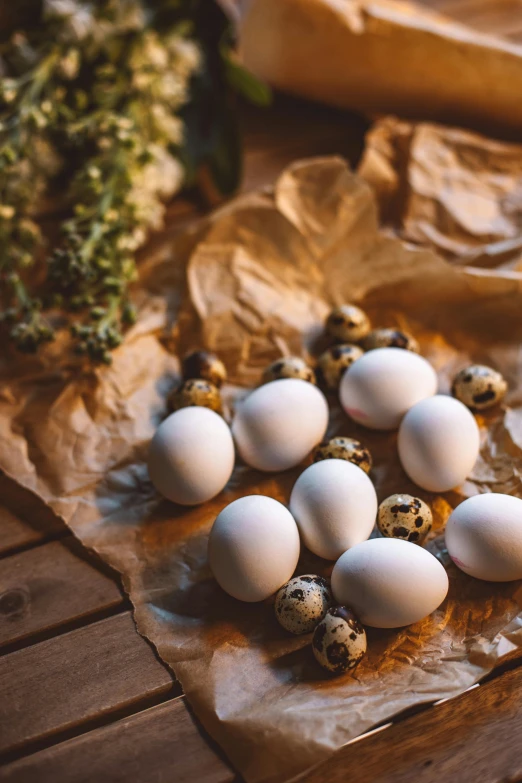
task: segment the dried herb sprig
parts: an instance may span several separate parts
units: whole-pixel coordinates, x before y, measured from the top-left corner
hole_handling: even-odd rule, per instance
[[[79,339],[76,349],[96,361],[109,362],[111,350],[121,342],[121,328],[134,320],[135,314],[128,298],[128,285],[137,277],[133,254],[145,240],[148,229],[159,227],[163,214],[162,198],[176,192],[183,180],[183,171],[176,154],[183,140],[183,124],[177,113],[187,98],[188,80],[200,65],[199,49],[176,30],[161,38],[156,31],[150,30],[127,39],[115,63],[108,58],[97,69],[97,78],[93,86],[93,105],[66,129],[72,143],[80,142],[82,148],[91,151],[78,170],[72,185],[74,215],[63,224],[64,242],[49,259],[49,280],[72,311],[86,310],[86,322],[73,324],[73,335]]]
[[[77,351],[96,362],[111,362],[111,350],[122,341],[122,329],[136,318],[127,287],[137,277],[133,254],[146,238],[148,230],[161,226],[164,199],[174,194],[203,162],[212,161],[212,146],[186,143],[202,126],[200,113],[208,118],[208,107],[196,85],[213,85],[214,92],[222,91],[227,114],[230,109],[226,75],[232,67],[225,41],[226,24],[218,9],[200,0],[103,0],[91,8],[69,0],[46,0],[41,8],[44,25],[14,36],[1,53],[15,74],[0,83],[0,275],[8,283],[3,318],[9,325],[9,335],[21,351],[33,351],[55,335],[42,310],[67,312]],[[65,185],[71,213],[62,226],[63,241],[47,257],[36,287],[32,267],[42,239],[32,215],[42,191],[57,180]],[[225,187],[234,187],[238,172],[233,171]],[[187,134],[186,127],[191,118],[196,129]],[[213,150],[220,158],[222,141]]]
[[[41,245],[42,239],[39,227],[30,217],[31,211],[45,187],[47,179],[55,174],[58,165],[56,155],[44,132],[51,104],[48,89],[52,72],[58,61],[59,52],[57,47],[53,47],[34,66],[18,78],[5,78],[0,85],[0,273],[10,289],[10,306],[2,312],[2,319],[11,324],[10,336],[21,351],[33,351],[42,343],[52,339],[52,330],[41,316],[42,300],[29,295],[22,278],[34,264],[36,252]],[[14,46],[20,47],[20,36]]]

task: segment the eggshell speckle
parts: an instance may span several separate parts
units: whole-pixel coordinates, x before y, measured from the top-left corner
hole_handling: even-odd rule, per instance
[[[345,304],[334,308],[329,315],[326,324],[326,330],[329,335],[342,342],[357,342],[366,336],[370,330],[370,322],[365,312],[357,306],[349,304]]]
[[[229,427],[220,415],[205,407],[188,407],[175,412],[163,421],[156,432],[149,447],[148,464],[149,476],[156,489],[167,499],[183,505],[195,505],[208,501],[222,491],[231,476],[234,466],[234,446]]]
[[[315,372],[307,363],[303,358],[296,356],[282,357],[273,362],[264,370],[262,378],[262,383],[268,383],[277,380],[287,378],[295,378],[316,384]]]
[[[192,379],[203,379],[208,381],[219,389],[227,379],[227,373],[224,363],[215,355],[206,351],[195,351],[185,356],[182,365],[182,375],[185,380]]]
[[[333,560],[346,550],[369,537],[374,526],[377,509],[377,498],[373,484],[364,471],[350,462],[337,459],[328,459],[313,464],[303,472],[294,485],[290,499],[290,509],[296,521],[304,543],[314,554],[329,560]]]
[[[321,444],[315,448],[312,454],[312,461],[316,462],[327,459],[343,459],[353,463],[363,470],[365,473],[369,474],[372,466],[372,458],[369,450],[362,445],[359,441],[351,438],[341,436],[337,436],[325,443]]]
[[[364,339],[363,344],[365,351],[368,351],[383,347],[395,347],[411,351],[417,353],[419,352],[419,345],[416,339],[411,335],[398,329],[388,328],[372,330]]]
[[[278,591],[275,602],[275,611],[278,622],[286,630],[295,634],[303,634],[311,632],[323,618],[332,601],[330,586],[328,580],[318,575],[308,574],[295,577],[288,582]]]
[[[276,592],[292,575],[296,567],[300,551],[300,544],[297,526],[290,512],[279,502],[266,496],[252,495],[234,501],[224,508],[216,518],[210,534],[208,551],[210,568],[215,578],[224,591],[239,600],[250,602],[262,601]]]
[[[340,387],[340,401],[347,414],[357,422],[372,429],[389,430],[397,428],[406,412],[419,401],[435,394],[437,387],[436,373],[427,361],[414,353],[398,348],[379,348],[365,354],[348,369],[343,376]]]
[[[485,410],[492,407],[502,401],[507,391],[507,383],[501,374],[488,366],[480,365],[472,365],[461,370],[455,377],[452,384],[452,392],[455,397],[472,410]]]
[[[470,474],[478,456],[480,442],[478,426],[472,414],[462,403],[448,396],[438,395],[420,402],[408,411],[401,424],[398,437],[398,450],[401,463],[411,480],[424,489],[435,492],[444,492],[459,486]]]
[[[250,466],[263,471],[279,471],[288,469],[300,463],[323,438],[328,424],[328,404],[321,391],[310,383],[297,379],[283,379],[274,381],[256,389],[239,405],[232,424],[232,432],[239,452],[244,461]]]
[[[460,569],[471,576],[488,581],[501,582],[522,579],[522,500],[505,494],[490,493],[474,496],[464,501],[453,511],[448,520],[445,531],[446,544],[451,558]]]
[[[322,667],[333,674],[341,674],[356,666],[365,654],[367,647],[366,632],[352,611],[346,607],[340,606],[328,610],[324,618],[317,627],[314,633],[312,647],[315,658]]]
[[[332,592],[337,602],[351,607],[364,625],[382,628],[402,627],[419,621],[431,613],[443,602],[448,590],[448,578],[445,570],[439,561],[425,549],[403,540],[382,538],[362,542],[343,554],[335,564],[332,575]]]
[[[430,531],[432,526],[432,512],[428,505],[420,499],[407,494],[394,494],[383,500],[379,506],[377,521],[378,527],[383,536],[403,539],[416,543],[421,543]]]
[[[342,344],[333,346],[320,355],[318,359],[316,372],[319,383],[328,390],[337,390],[339,386],[342,376],[348,367],[349,367],[362,356],[364,352],[359,346],[351,344]]]
[[[222,404],[221,395],[219,389],[207,380],[201,379],[191,379],[184,382],[180,387],[173,390],[168,399],[168,406],[170,411],[174,412],[183,408],[188,407],[196,406],[209,408],[217,413],[222,413]]]

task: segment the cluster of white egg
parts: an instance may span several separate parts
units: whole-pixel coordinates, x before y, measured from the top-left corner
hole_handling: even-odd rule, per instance
[[[290,495],[288,507],[269,497],[253,495],[234,500],[217,516],[209,537],[209,563],[215,579],[226,592],[240,601],[255,602],[270,598],[291,579],[299,560],[301,543],[319,557],[335,562],[330,586],[336,603],[351,609],[364,625],[388,629],[417,622],[435,610],[446,597],[449,579],[440,561],[420,546],[397,538],[370,539],[379,508],[375,488],[366,472],[351,462],[334,458],[314,463],[299,476]],[[327,399],[313,383],[297,378],[283,378],[260,385],[238,404],[230,427],[218,413],[202,407],[186,407],[172,414],[160,426],[150,445],[149,474],[158,492],[177,503],[192,505],[207,501],[223,490],[233,471],[236,449],[245,464],[262,471],[282,471],[299,465],[325,436],[329,414]],[[470,410],[457,399],[437,393],[437,373],[423,357],[402,348],[384,347],[363,354],[343,373],[338,396],[347,415],[363,426],[378,430],[398,430],[398,456],[407,475],[419,486],[431,492],[444,492],[460,485],[471,472],[479,452],[479,428]],[[486,580],[501,581],[522,578],[522,500],[502,494],[474,496],[457,507],[446,524],[447,550],[457,566],[470,575]],[[346,622],[334,613],[330,622]]]

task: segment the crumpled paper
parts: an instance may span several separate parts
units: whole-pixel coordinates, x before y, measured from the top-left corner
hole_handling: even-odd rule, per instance
[[[381,221],[406,241],[431,247],[454,262],[477,266],[521,270],[522,236],[522,145],[503,143],[466,130],[427,123],[414,124],[391,117],[386,117],[375,123],[367,134],[365,149],[358,171],[371,185],[379,200]]]
[[[139,631],[150,639],[177,676],[195,713],[249,783],[278,783],[322,761],[349,740],[410,706],[456,695],[480,679],[504,657],[522,647],[522,591],[519,583],[492,585],[468,578],[449,563],[441,533],[450,510],[467,495],[492,490],[522,496],[522,274],[517,271],[453,265],[433,253],[379,232],[376,200],[369,185],[337,157],[298,161],[282,173],[273,188],[239,197],[187,233],[156,245],[142,268],[139,320],[115,355],[113,366],[83,374],[48,353],[27,363],[4,357],[0,395],[0,466],[8,475],[43,498],[64,519],[78,537],[120,572],[132,600]],[[454,372],[471,360],[493,364],[505,374],[510,386],[506,407],[478,417],[482,437],[481,456],[465,486],[440,496],[418,491],[401,470],[396,453],[396,434],[365,431],[343,415],[332,395],[330,432],[358,437],[371,449],[375,464],[372,475],[380,499],[395,491],[415,492],[433,505],[435,524],[429,546],[448,568],[451,589],[445,603],[426,620],[401,630],[369,630],[369,654],[354,671],[334,680],[319,669],[313,658],[309,637],[290,637],[277,625],[271,603],[243,604],[225,595],[213,580],[206,561],[207,537],[215,516],[231,500],[247,493],[264,493],[285,502],[302,467],[280,474],[261,474],[239,463],[225,491],[211,502],[189,510],[159,499],[147,477],[146,456],[149,439],[164,415],[166,395],[178,376],[180,354],[198,344],[218,351],[228,367],[231,383],[224,391],[229,404],[259,379],[262,366],[282,353],[297,351],[308,357],[325,347],[321,324],[331,305],[354,300],[365,306],[375,325],[395,325],[413,331],[439,375],[441,391],[447,392]],[[304,551],[296,573],[330,573],[331,565]]]

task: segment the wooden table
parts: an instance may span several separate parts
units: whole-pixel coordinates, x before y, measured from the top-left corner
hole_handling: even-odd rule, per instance
[[[97,558],[86,552],[39,501],[0,476],[0,766],[0,781],[11,783],[157,783],[165,781],[219,783],[236,780],[236,775],[194,719],[173,676],[135,629],[130,607],[117,578]],[[520,739],[522,725],[522,659],[514,659],[491,674],[480,686],[446,703],[405,714],[349,746],[305,779],[311,781],[446,783],[514,783],[522,778]],[[244,189],[270,182],[289,161],[309,155],[337,153],[355,160],[361,149],[365,124],[360,118],[286,99],[278,99],[272,112],[248,111],[245,117],[247,148]],[[489,29],[495,24],[514,37],[522,34],[522,3],[515,0],[440,0],[439,6]],[[171,210],[171,218],[182,222],[195,214],[194,206],[180,201]]]

